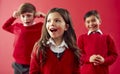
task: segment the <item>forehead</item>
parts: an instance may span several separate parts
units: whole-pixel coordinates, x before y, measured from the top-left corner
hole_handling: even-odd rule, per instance
[[[53,13],[49,13],[47,19],[53,19],[58,18],[59,19],[63,19],[61,15],[57,12],[51,12]]]
[[[35,13],[29,12],[25,12],[25,13],[20,14],[22,15],[33,15]]]
[[[88,20],[99,19],[94,15],[92,15],[88,17],[87,16],[85,20],[88,21]]]

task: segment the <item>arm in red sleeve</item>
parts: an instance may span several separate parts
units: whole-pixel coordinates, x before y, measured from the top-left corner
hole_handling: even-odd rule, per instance
[[[12,25],[16,18],[12,17],[10,18],[6,21],[2,27],[3,29],[9,32],[13,33],[13,26]]]
[[[37,55],[39,47],[38,44],[35,44],[33,51],[31,55],[30,68],[30,72],[29,70],[30,74],[40,74],[40,58],[39,60]]]
[[[117,58],[118,55],[117,52],[115,45],[115,44],[112,38],[108,35],[107,38],[108,51],[108,54],[106,58],[105,59],[104,65],[105,63],[105,65],[109,65],[113,63],[114,63]]]
[[[87,63],[91,63],[89,61],[89,57],[91,56],[87,56],[84,50],[84,40],[83,36],[85,35],[81,35],[80,37],[79,35],[78,42],[78,46],[81,50],[81,55],[80,60],[81,64]]]

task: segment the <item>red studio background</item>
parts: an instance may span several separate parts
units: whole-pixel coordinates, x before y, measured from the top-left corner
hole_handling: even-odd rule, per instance
[[[73,22],[76,34],[77,34],[77,37],[82,34],[86,32],[88,32],[87,31],[84,25],[83,16],[87,11],[93,9],[97,9],[99,12],[101,16],[102,22],[101,26],[101,30],[105,33],[107,33],[111,34],[115,41],[118,52],[119,55],[120,53],[120,31],[119,27],[120,23],[119,24],[120,18],[120,0],[74,0],[76,1],[70,0],[0,0],[0,61],[0,74],[13,74],[13,70],[11,65],[14,60],[12,56],[13,51],[13,47],[14,35],[7,32],[2,29],[2,26],[5,21],[11,16],[12,16],[13,11],[17,9],[20,4],[25,2],[29,2],[35,5],[38,11],[43,11],[41,12],[47,13],[49,9],[53,8],[54,7],[60,7],[68,9],[71,15]],[[120,74],[120,56],[119,56],[115,63],[111,65],[109,71],[110,69],[110,74]],[[18,21],[20,22],[20,20],[15,20]],[[38,21],[37,18],[36,21]]]

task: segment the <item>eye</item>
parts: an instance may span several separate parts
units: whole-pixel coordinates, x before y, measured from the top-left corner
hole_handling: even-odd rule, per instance
[[[55,22],[61,22],[61,20],[57,19],[56,18]]]
[[[97,20],[95,19],[90,20],[93,22],[94,22]]]
[[[50,21],[51,20],[47,20],[48,24]]]
[[[27,17],[31,17],[33,15],[29,15],[28,13]]]
[[[24,18],[26,16],[22,15],[20,15]]]
[[[85,22],[89,24],[90,22],[91,21],[87,21]]]

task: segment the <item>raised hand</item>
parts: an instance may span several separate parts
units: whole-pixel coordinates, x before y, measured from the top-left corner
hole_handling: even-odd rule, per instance
[[[20,15],[19,11],[14,11],[12,16],[15,18],[18,18]]]
[[[35,16],[39,18],[42,17],[44,18],[46,15],[45,13],[41,12],[37,12],[36,11]]]

